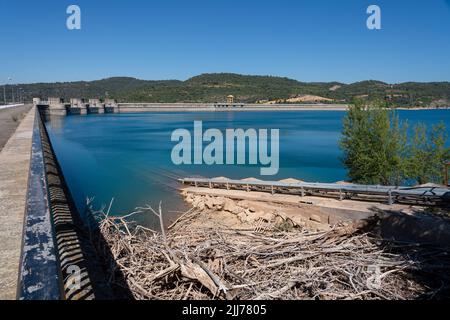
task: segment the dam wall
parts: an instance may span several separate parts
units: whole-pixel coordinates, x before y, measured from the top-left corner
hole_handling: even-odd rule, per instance
[[[235,104],[227,105],[229,104],[197,103],[118,103],[118,113],[149,112],[191,112],[212,111],[216,112],[241,111],[281,111],[322,110],[345,111],[348,109],[348,105],[340,104]]]
[[[312,111],[316,110],[341,111],[346,111],[349,105],[341,104],[256,104],[234,103],[236,102],[226,103],[118,103],[112,99],[108,99],[101,103],[99,99],[89,99],[88,104],[82,99],[72,98],[70,103],[64,103],[62,99],[58,98],[50,98],[46,101],[35,99],[35,105],[42,109],[46,114],[62,116],[69,115],[78,115],[112,113],[128,113],[151,112],[218,112],[241,111]]]

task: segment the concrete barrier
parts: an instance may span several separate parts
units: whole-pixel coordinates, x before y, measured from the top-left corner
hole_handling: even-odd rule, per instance
[[[5,109],[15,107],[22,106],[25,104],[21,103],[23,104],[16,104],[4,105],[0,105],[0,109]]]
[[[345,111],[348,109],[348,105],[330,104],[255,104],[235,104],[235,106],[224,106],[224,104],[204,103],[118,103],[118,109],[120,113],[157,112],[190,112],[217,111],[221,112],[236,111],[312,111],[316,110],[331,111]]]

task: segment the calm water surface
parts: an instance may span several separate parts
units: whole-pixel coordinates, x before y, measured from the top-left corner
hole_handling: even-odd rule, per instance
[[[79,116],[53,117],[47,126],[57,157],[79,210],[83,211],[85,207],[86,197],[95,197],[97,206],[107,203],[114,197],[113,213],[119,214],[132,211],[135,207],[147,204],[157,206],[159,201],[163,201],[163,207],[173,215],[175,211],[184,209],[183,203],[174,189],[179,186],[175,179],[188,176],[244,178],[253,177],[269,180],[276,180],[292,177],[303,180],[316,182],[333,182],[346,179],[346,172],[340,161],[341,153],[338,146],[344,112],[336,111],[288,111],[284,112],[239,112],[163,113],[112,114]],[[260,177],[259,166],[208,166],[204,165],[176,166],[171,163],[171,150],[176,143],[170,141],[172,131],[179,128],[184,128],[192,131],[194,120],[202,120],[204,129],[215,128],[223,130],[227,128],[269,128],[280,129],[280,169],[278,175],[270,177]],[[423,110],[421,111],[399,111],[400,118],[412,125],[420,121],[429,125],[443,121],[450,130],[450,110]]]

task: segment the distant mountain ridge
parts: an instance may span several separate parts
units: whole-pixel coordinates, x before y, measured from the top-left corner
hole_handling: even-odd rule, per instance
[[[121,102],[159,102],[163,103],[182,102],[223,102],[228,94],[234,95],[238,101],[248,103],[271,101],[289,102],[294,101],[296,97],[311,95],[328,99],[332,99],[334,103],[347,103],[356,97],[369,100],[384,99],[389,101],[398,106],[450,106],[450,82],[431,82],[427,83],[413,82],[390,84],[379,81],[369,80],[348,84],[337,82],[302,82],[284,77],[244,75],[229,73],[211,73],[193,77],[185,81],[175,80],[142,80],[130,77],[114,77],[100,80],[90,81],[24,84],[16,86],[22,88],[26,99],[30,100],[34,97],[41,97],[56,96],[68,99],[72,97],[93,98],[114,98]]]

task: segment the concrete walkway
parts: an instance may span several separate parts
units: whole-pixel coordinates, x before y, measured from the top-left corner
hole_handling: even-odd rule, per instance
[[[16,295],[23,226],[26,197],[30,160],[32,136],[35,114],[34,107],[26,116],[4,147],[0,153],[0,299],[15,299]]]
[[[17,128],[20,123],[33,106],[31,105],[24,105],[20,106],[1,109],[0,107],[0,152],[2,149],[13,134]]]

